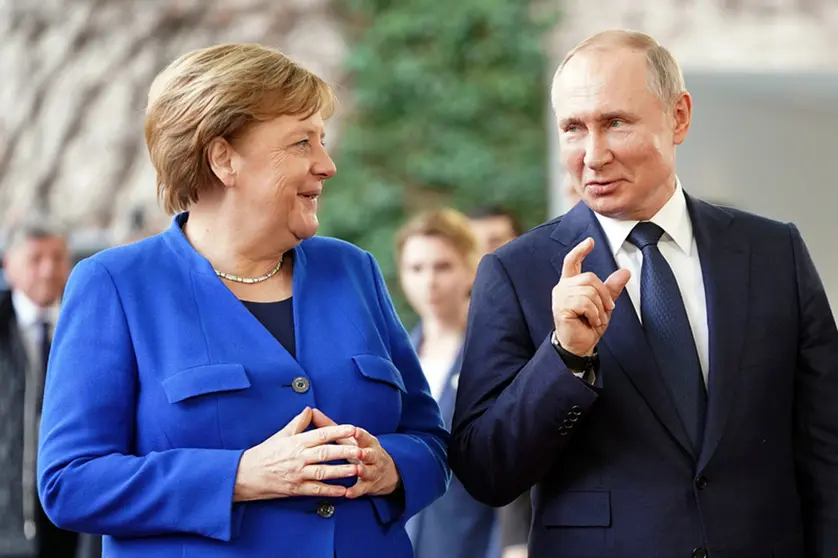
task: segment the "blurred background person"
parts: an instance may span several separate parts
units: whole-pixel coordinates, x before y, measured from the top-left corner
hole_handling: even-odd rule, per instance
[[[224,44],[186,53],[164,69],[150,87],[144,137],[157,174],[158,193],[168,213],[177,213],[170,228],[160,235],[99,253],[77,264],[70,279],[51,354],[41,430],[38,489],[46,511],[58,525],[104,534],[104,557],[249,557],[281,554],[286,558],[358,558],[373,555],[408,558],[413,554],[403,522],[443,494],[449,477],[445,451],[448,436],[408,336],[398,319],[373,256],[346,242],[318,236],[318,202],[326,181],[337,171],[325,148],[324,120],[334,111],[334,93],[324,81],[274,49],[251,44]]]
[[[10,290],[0,293],[0,558],[73,558],[77,556],[78,534],[57,528],[45,515],[37,496],[35,479],[38,425],[40,417],[46,367],[52,335],[59,314],[59,305],[70,269],[70,259],[65,235],[61,229],[46,221],[32,219],[16,228],[12,233],[3,259],[5,274]]]
[[[498,206],[480,206],[468,212],[469,223],[480,251],[480,258],[521,235],[522,229],[512,212]],[[531,502],[529,492],[525,492],[510,504],[498,510],[498,528],[503,558],[526,558],[528,537],[531,520]]]
[[[455,400],[471,289],[480,252],[466,216],[451,209],[442,209],[418,214],[397,233],[396,250],[401,286],[409,303],[422,320],[410,335],[434,398],[438,401],[446,427],[450,428]],[[407,523],[417,558],[496,558],[499,554],[493,534],[495,527],[495,510],[474,500],[456,478],[452,478],[448,492]]]
[[[512,212],[497,206],[483,206],[475,208],[468,212],[468,221],[477,241],[480,252],[480,257],[495,250],[518,236],[522,233],[521,227]]]

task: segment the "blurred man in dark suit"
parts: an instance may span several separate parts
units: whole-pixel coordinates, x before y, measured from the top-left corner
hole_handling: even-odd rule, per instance
[[[35,482],[37,440],[46,364],[52,334],[57,320],[59,302],[70,270],[70,262],[66,240],[61,231],[45,223],[24,224],[13,232],[2,262],[10,290],[0,293],[0,414],[0,558],[75,558],[79,535],[56,528],[45,515],[38,500]]]
[[[512,212],[497,206],[479,206],[467,212],[471,228],[478,242],[481,252],[481,256],[494,251],[519,236],[522,232],[521,227]],[[500,509],[497,526],[503,558],[527,558],[527,545],[531,515],[531,499],[528,491],[521,494],[516,500]]]
[[[467,213],[471,229],[477,239],[481,255],[492,252],[501,246],[519,236],[522,232],[519,224],[512,212],[497,206],[481,206],[473,209]]]

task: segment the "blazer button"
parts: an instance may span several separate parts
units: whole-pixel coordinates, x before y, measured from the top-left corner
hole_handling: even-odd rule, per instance
[[[709,558],[709,555],[707,551],[703,548],[695,548],[692,554],[692,558]]]
[[[310,381],[306,378],[301,376],[294,379],[292,383],[292,388],[296,393],[301,394],[306,393],[310,388]]]
[[[580,407],[577,405],[573,405],[571,409],[571,412],[575,414],[577,414],[581,413],[581,407]]]
[[[328,502],[321,502],[317,508],[317,514],[322,518],[331,518],[335,512],[335,508],[333,504]]]
[[[704,476],[702,475],[697,478],[695,483],[697,488],[700,490],[702,490],[706,488],[708,483],[708,479]]]

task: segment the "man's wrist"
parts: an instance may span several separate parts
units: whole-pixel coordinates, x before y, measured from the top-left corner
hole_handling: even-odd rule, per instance
[[[587,383],[594,384],[599,365],[599,360],[598,351],[594,348],[591,356],[581,356],[573,354],[562,347],[554,330],[551,334],[550,342],[564,363],[573,374]]]

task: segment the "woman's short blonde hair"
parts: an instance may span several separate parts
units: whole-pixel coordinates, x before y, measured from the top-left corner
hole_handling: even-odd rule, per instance
[[[254,44],[225,44],[188,52],[174,61],[157,76],[150,87],[144,129],[148,151],[157,176],[157,194],[168,214],[183,211],[200,198],[200,194],[218,183],[208,161],[208,151],[212,140],[219,137],[231,140],[243,134],[252,123],[271,120],[282,115],[299,115],[304,119],[319,111],[326,119],[334,113],[335,99],[332,89],[319,77],[294,62],[277,50]]]
[[[437,237],[449,243],[463,259],[472,270],[476,269],[480,255],[477,239],[472,231],[466,216],[458,211],[448,208],[423,212],[415,216],[406,223],[396,234],[396,251],[397,261],[401,262],[404,246],[408,239],[417,236],[426,236]]]

